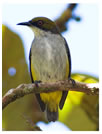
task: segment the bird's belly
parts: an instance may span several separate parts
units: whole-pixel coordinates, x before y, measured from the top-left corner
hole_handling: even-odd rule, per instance
[[[32,56],[31,69],[32,75],[34,80],[41,80],[43,82],[54,82],[60,80],[66,80],[64,79],[68,78],[68,59],[64,57],[58,56],[58,55],[54,57],[53,58],[53,54],[51,59],[47,59],[47,57],[43,55],[40,56],[40,53],[38,57]]]
[[[33,53],[31,58],[32,58],[31,64],[31,68],[32,76],[34,80],[41,80],[43,82],[54,82],[60,80],[64,80],[68,78],[69,68],[68,59],[66,51],[62,44],[57,44],[60,46],[55,47],[52,43],[52,46],[48,44],[44,47],[44,43],[42,48],[42,46],[41,46],[38,48],[33,48]],[[44,93],[40,93],[41,100],[46,103],[51,111],[55,111],[57,110],[56,107],[59,103],[61,99],[62,95],[62,93],[61,91],[57,91],[57,92]]]

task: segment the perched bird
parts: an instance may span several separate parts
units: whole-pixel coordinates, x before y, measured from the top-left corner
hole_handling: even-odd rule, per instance
[[[24,25],[30,27],[34,33],[35,36],[31,46],[29,59],[30,61],[30,73],[32,81],[32,83],[39,81],[46,82],[55,82],[59,80],[62,80],[71,79],[71,60],[70,51],[67,43],[63,36],[60,34],[59,30],[54,22],[49,19],[45,17],[36,17],[38,18],[33,18],[33,19],[27,22],[23,22],[18,24],[19,25]],[[52,121],[56,121],[58,118],[58,106],[61,110],[63,108],[68,92],[69,91],[54,91],[56,92],[44,93],[40,93],[36,94],[36,97],[40,105],[42,111],[46,111],[47,118],[49,122]]]

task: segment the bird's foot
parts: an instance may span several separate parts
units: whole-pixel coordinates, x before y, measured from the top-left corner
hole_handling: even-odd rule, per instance
[[[72,84],[74,87],[76,83],[74,79],[70,78],[67,80],[72,83]]]
[[[43,81],[39,80],[37,80],[39,81],[35,80],[34,83],[36,86],[36,87],[40,87],[37,85]]]

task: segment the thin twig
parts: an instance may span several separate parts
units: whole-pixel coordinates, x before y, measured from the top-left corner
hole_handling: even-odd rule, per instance
[[[73,15],[73,12],[77,6],[79,4],[68,4],[67,8],[63,11],[59,17],[55,20],[55,22],[58,27],[60,31],[60,32],[64,32],[64,31],[68,30],[68,26],[66,26],[66,22],[67,23],[72,19],[79,21],[80,19],[80,17],[75,15],[74,13]]]

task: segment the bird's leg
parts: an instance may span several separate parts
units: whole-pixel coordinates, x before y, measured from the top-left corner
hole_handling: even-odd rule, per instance
[[[39,80],[37,80],[39,81],[35,80],[34,83],[36,86],[36,87],[40,87],[37,85],[43,81]]]
[[[70,78],[68,78],[68,81],[72,83],[72,84],[74,87],[76,83],[74,79]]]

